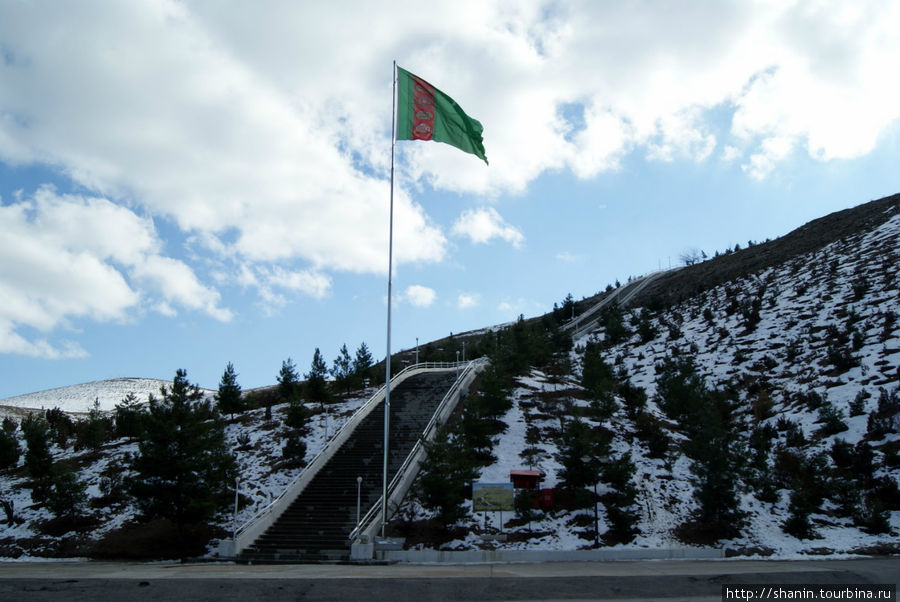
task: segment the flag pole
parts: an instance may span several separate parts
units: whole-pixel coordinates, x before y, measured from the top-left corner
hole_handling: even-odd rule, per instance
[[[397,71],[396,61],[394,59],[392,70],[392,120],[391,143],[390,192],[389,227],[388,285],[387,292],[387,324],[385,370],[384,426],[382,504],[381,537],[385,537],[388,501],[387,497],[388,475],[389,441],[390,411],[391,350],[391,313],[392,291],[392,251],[393,229],[394,181],[394,151],[396,139],[396,93]]]

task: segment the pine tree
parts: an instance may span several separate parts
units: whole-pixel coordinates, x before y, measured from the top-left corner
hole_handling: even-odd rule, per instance
[[[50,428],[46,420],[35,414],[30,414],[23,420],[21,425],[27,448],[25,456],[25,465],[33,481],[32,498],[36,501],[41,502],[45,500],[51,485],[53,460],[50,451]]]
[[[510,394],[513,382],[492,365],[484,370],[480,378],[478,394],[472,397],[470,403],[476,406],[477,411],[490,419],[499,419],[512,408],[512,400]]]
[[[697,519],[723,536],[737,533],[736,526],[740,517],[737,490],[737,477],[739,473],[741,448],[737,435],[733,417],[734,407],[724,396],[716,392],[709,397],[702,410],[693,417],[697,428],[693,429],[690,440],[685,444],[686,454],[692,459],[691,470],[695,477],[695,487],[694,496],[699,504]]]
[[[71,417],[58,407],[54,407],[45,411],[44,415],[50,430],[51,440],[55,442],[59,447],[63,448],[67,447],[69,438],[76,434],[76,426]]]
[[[181,532],[187,525],[203,523],[210,518],[222,502],[228,502],[228,488],[235,470],[235,461],[226,444],[223,420],[204,398],[197,386],[188,382],[186,371],[178,369],[171,388],[161,387],[161,399],[150,396],[148,412],[145,418],[145,433],[139,444],[138,451],[130,466],[136,475],[128,481],[127,487],[143,519],[165,518],[173,521]]]
[[[900,432],[900,387],[896,387],[890,394],[885,388],[879,388],[879,397],[876,409],[870,412],[867,421],[867,434],[869,439],[873,440],[877,440],[892,432]]]
[[[737,480],[742,461],[743,443],[738,437],[734,403],[725,392],[707,390],[705,380],[698,374],[692,358],[668,360],[658,367],[657,388],[658,402],[670,418],[677,420],[689,439],[684,445],[685,454],[692,460],[691,468],[695,485],[694,496],[699,506],[694,518],[696,526],[716,539],[737,534],[740,516],[737,492]]]
[[[491,455],[493,429],[493,419],[484,415],[472,404],[467,404],[463,409],[460,419],[456,427],[457,437],[486,465],[491,463],[495,459]]]
[[[0,469],[6,469],[17,465],[21,454],[21,450],[16,433],[16,424],[10,419],[4,419],[3,427],[0,431]]]
[[[304,460],[307,449],[307,446],[305,442],[296,431],[292,431],[287,436],[282,451],[282,455],[285,461],[286,467],[300,467],[304,466]]]
[[[234,414],[241,412],[244,408],[242,397],[242,390],[237,381],[237,375],[231,362],[227,363],[226,368],[220,381],[216,398],[219,411],[224,414],[229,414],[233,418]]]
[[[288,403],[285,422],[289,426],[296,429],[300,429],[304,427],[308,418],[308,414],[301,398],[299,377],[292,359],[289,358],[283,362],[281,371],[278,378],[279,385],[278,390],[281,401]],[[271,411],[267,406],[267,412]]]
[[[441,427],[431,442],[424,442],[425,456],[421,465],[416,494],[419,501],[427,509],[437,511],[439,520],[446,526],[452,525],[465,515],[464,502],[464,488],[476,478],[477,472],[462,442],[451,437],[448,429]]]
[[[48,493],[47,500],[47,506],[56,518],[75,519],[83,514],[88,501],[87,491],[87,483],[80,479],[69,463],[62,463],[52,478],[52,486]]]
[[[365,342],[362,342],[356,352],[353,364],[353,375],[359,384],[363,384],[365,380],[371,378],[371,370],[374,363],[374,359]]]
[[[347,348],[346,344],[343,344],[334,362],[330,372],[335,380],[336,385],[344,389],[344,393],[349,393],[352,387],[353,361]]]
[[[283,361],[281,369],[277,378],[278,386],[277,390],[279,400],[283,403],[295,404],[299,402],[299,377],[292,359],[290,357]],[[271,408],[271,397],[266,396],[266,404],[265,419],[270,421],[272,417]]]
[[[816,506],[806,491],[802,489],[794,489],[791,494],[790,498],[789,509],[790,514],[782,526],[782,531],[800,539],[810,539],[816,537],[816,534],[809,519],[810,514],[815,510]]]
[[[590,498],[585,489],[596,485],[599,481],[603,463],[609,450],[609,438],[606,433],[594,429],[578,417],[568,421],[562,431],[558,444],[558,451],[554,458],[563,466],[558,474],[567,487],[575,492],[576,500],[585,506]]]
[[[318,347],[314,352],[314,356],[310,368],[310,372],[305,375],[307,382],[307,396],[309,401],[323,405],[329,400],[329,393],[326,379],[328,372],[327,365]]]
[[[302,430],[306,425],[310,414],[304,404],[300,397],[293,397],[289,403],[286,411],[285,424],[293,429]]]
[[[599,343],[589,341],[586,345],[583,358],[582,381],[582,386],[590,392],[594,398],[600,398],[603,394],[614,392],[616,388],[616,381],[613,369],[603,360],[602,348]]]
[[[558,307],[555,303],[553,314],[555,321],[560,324],[570,321],[573,317],[575,312],[575,300],[571,293],[570,293],[564,298],[562,306]]]
[[[624,341],[632,334],[625,323],[621,309],[616,305],[606,307],[603,311],[601,318],[605,331],[604,343],[611,346]]]
[[[115,408],[115,428],[116,432],[119,437],[139,437],[142,433],[143,426],[142,419],[144,415],[144,411],[140,403],[137,398],[133,393],[129,392]]]
[[[281,369],[277,378],[279,399],[283,402],[288,402],[293,398],[299,396],[299,377],[292,359],[290,357],[283,361]]]
[[[87,448],[93,451],[97,451],[107,441],[109,432],[112,430],[111,425],[100,409],[99,402],[96,398],[88,413],[88,419],[79,422],[77,432],[75,449]]]
[[[603,478],[614,491],[606,495],[603,502],[611,529],[603,536],[607,543],[626,543],[631,541],[636,533],[635,525],[639,517],[636,505],[637,492],[632,479],[635,472],[635,467],[626,451],[603,466]]]

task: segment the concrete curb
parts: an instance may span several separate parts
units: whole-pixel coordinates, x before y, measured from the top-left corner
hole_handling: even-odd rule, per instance
[[[376,559],[389,562],[406,563],[453,563],[558,562],[611,561],[725,559],[725,550],[720,548],[680,548],[658,549],[625,548],[620,549],[568,550],[557,551],[539,550],[469,550],[459,551],[437,550],[384,550],[375,552]]]

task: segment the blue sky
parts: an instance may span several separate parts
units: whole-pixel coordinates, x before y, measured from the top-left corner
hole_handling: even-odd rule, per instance
[[[900,6],[894,2],[432,2],[425,21],[418,3],[315,3],[137,0],[48,4],[5,2],[0,11],[0,398],[86,381],[126,376],[170,379],[180,367],[199,385],[215,388],[227,362],[233,362],[245,389],[272,383],[287,356],[306,372],[317,346],[330,364],[344,342],[353,351],[364,341],[378,358],[384,355],[390,148],[391,60],[432,82],[483,123],[489,166],[442,143],[397,143],[393,349],[546,311],[568,294],[588,296],[619,280],[674,264],[691,248],[708,252],[778,236],[816,217],[899,191],[900,83],[893,74],[900,59]]]

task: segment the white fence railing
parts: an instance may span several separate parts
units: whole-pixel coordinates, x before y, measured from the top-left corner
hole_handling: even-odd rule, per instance
[[[561,329],[573,329],[573,338],[580,336],[592,328],[600,316],[592,317],[605,307],[613,303],[622,306],[627,305],[630,300],[661,275],[672,269],[651,272],[634,280],[620,287],[571,321],[563,325]]]
[[[244,549],[249,546],[272,525],[283,512],[289,507],[316,475],[350,437],[358,425],[383,401],[386,387],[382,386],[367,402],[363,404],[326,444],[306,467],[288,486],[278,497],[235,530],[233,541],[233,555],[237,556]],[[469,364],[461,362],[422,362],[405,368],[391,379],[392,388],[413,374],[428,370],[445,370],[458,369]]]

